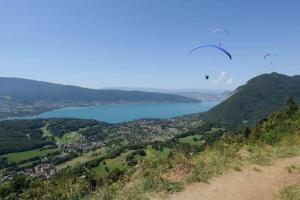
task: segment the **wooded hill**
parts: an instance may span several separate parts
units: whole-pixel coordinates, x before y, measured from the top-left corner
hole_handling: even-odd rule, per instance
[[[252,125],[266,117],[269,114],[276,111],[283,111],[285,100],[287,96],[291,95],[295,98],[296,102],[300,102],[300,76],[288,76],[276,73],[272,73],[270,74],[263,74],[250,80],[244,85],[239,87],[233,92],[231,96],[224,101],[207,112],[199,115],[204,121],[217,122],[230,125]]]

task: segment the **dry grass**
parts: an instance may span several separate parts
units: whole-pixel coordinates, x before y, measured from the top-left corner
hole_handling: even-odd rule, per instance
[[[274,199],[277,200],[300,200],[300,183],[298,184],[292,185],[283,187],[279,192],[280,193],[276,195]]]

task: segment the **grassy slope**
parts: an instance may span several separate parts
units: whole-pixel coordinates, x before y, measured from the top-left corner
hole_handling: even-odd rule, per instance
[[[300,198],[300,181],[298,184],[288,185],[283,187],[275,197],[275,200],[299,200]]]
[[[47,122],[45,126],[41,128],[43,134],[42,135],[43,138],[51,137],[52,135],[48,129],[49,122],[48,124]]]
[[[112,199],[128,200],[133,199],[147,199],[148,194],[156,194],[159,192],[176,192],[181,190],[183,185],[195,182],[208,182],[211,178],[225,173],[232,169],[239,171],[244,166],[251,164],[266,165],[270,165],[278,159],[300,155],[300,108],[296,115],[291,118],[286,119],[282,119],[280,123],[272,115],[267,121],[263,122],[251,131],[250,139],[246,139],[240,136],[232,135],[223,136],[220,140],[200,153],[193,156],[185,154],[179,149],[175,149],[172,154],[172,158],[164,157],[159,158],[148,153],[145,159],[141,169],[136,172],[129,184],[127,178],[125,183],[122,180],[117,183],[119,189],[112,192],[110,186],[105,190],[96,198],[103,197],[108,191]],[[271,132],[276,137],[269,137]],[[257,134],[258,129],[259,137]]]
[[[178,140],[182,143],[185,143],[193,145],[201,145],[203,144],[202,135],[191,135],[193,136],[189,136],[182,138],[181,138]]]
[[[128,167],[127,163],[125,159],[128,154],[133,151],[128,151],[124,153],[123,153],[119,156],[115,158],[111,159],[106,159],[104,165],[104,161],[100,163],[98,167],[93,168],[93,171],[95,171],[97,175],[103,178],[107,176],[109,173],[110,172],[115,169],[118,168],[121,170],[126,170],[127,166]],[[106,166],[109,170],[109,172],[108,173],[105,169]]]
[[[279,192],[275,197],[275,200],[299,200],[300,198],[300,181],[296,182],[298,183],[290,184],[288,184],[281,188]],[[299,174],[300,172],[300,165],[299,165],[291,164],[293,165],[286,166],[286,170],[291,174]]]
[[[65,162],[58,165],[56,165],[56,168],[60,170],[61,169],[63,169],[69,166],[73,166],[80,163],[81,164],[85,163],[91,160],[101,156],[104,155],[105,151],[105,147],[98,149],[94,151],[92,151],[85,153],[81,153],[83,154],[75,158]]]

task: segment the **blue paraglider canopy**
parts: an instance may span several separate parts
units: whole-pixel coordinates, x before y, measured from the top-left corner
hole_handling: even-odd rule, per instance
[[[202,45],[191,50],[188,54],[189,55],[193,53],[195,51],[202,48],[208,48],[206,47],[210,48],[214,48],[219,50],[226,54],[230,59],[231,61],[232,57],[231,54],[226,50],[223,48],[217,45],[211,44],[205,44],[207,45]]]
[[[277,57],[280,55],[272,53],[269,53],[264,56],[264,60],[265,60],[269,57],[272,56]],[[273,62],[271,62],[270,65],[273,65]]]
[[[269,53],[265,55],[264,58],[265,59],[270,56],[274,56],[278,57],[278,54]]]

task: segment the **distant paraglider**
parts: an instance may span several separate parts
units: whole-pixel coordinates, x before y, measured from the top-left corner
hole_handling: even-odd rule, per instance
[[[221,28],[217,28],[215,29],[214,29],[210,32],[213,34],[220,32],[226,33],[228,35],[231,33],[226,29]],[[222,46],[222,42],[221,43],[220,41],[219,46]]]
[[[205,75],[205,79],[208,80],[209,79],[209,75]]]
[[[211,33],[224,32],[228,34],[230,34],[230,32],[226,29],[219,28],[212,30]]]
[[[269,53],[264,56],[264,60],[268,59],[267,58],[272,56],[276,57],[280,56],[278,54],[270,53]],[[273,65],[273,62],[271,62],[270,65]]]
[[[202,48],[208,48],[206,47],[210,48],[214,48],[219,50],[226,54],[230,59],[231,61],[232,57],[231,54],[226,50],[223,48],[217,45],[211,44],[205,44],[207,45],[202,45],[191,50],[188,54],[189,55],[190,55],[195,51]]]

